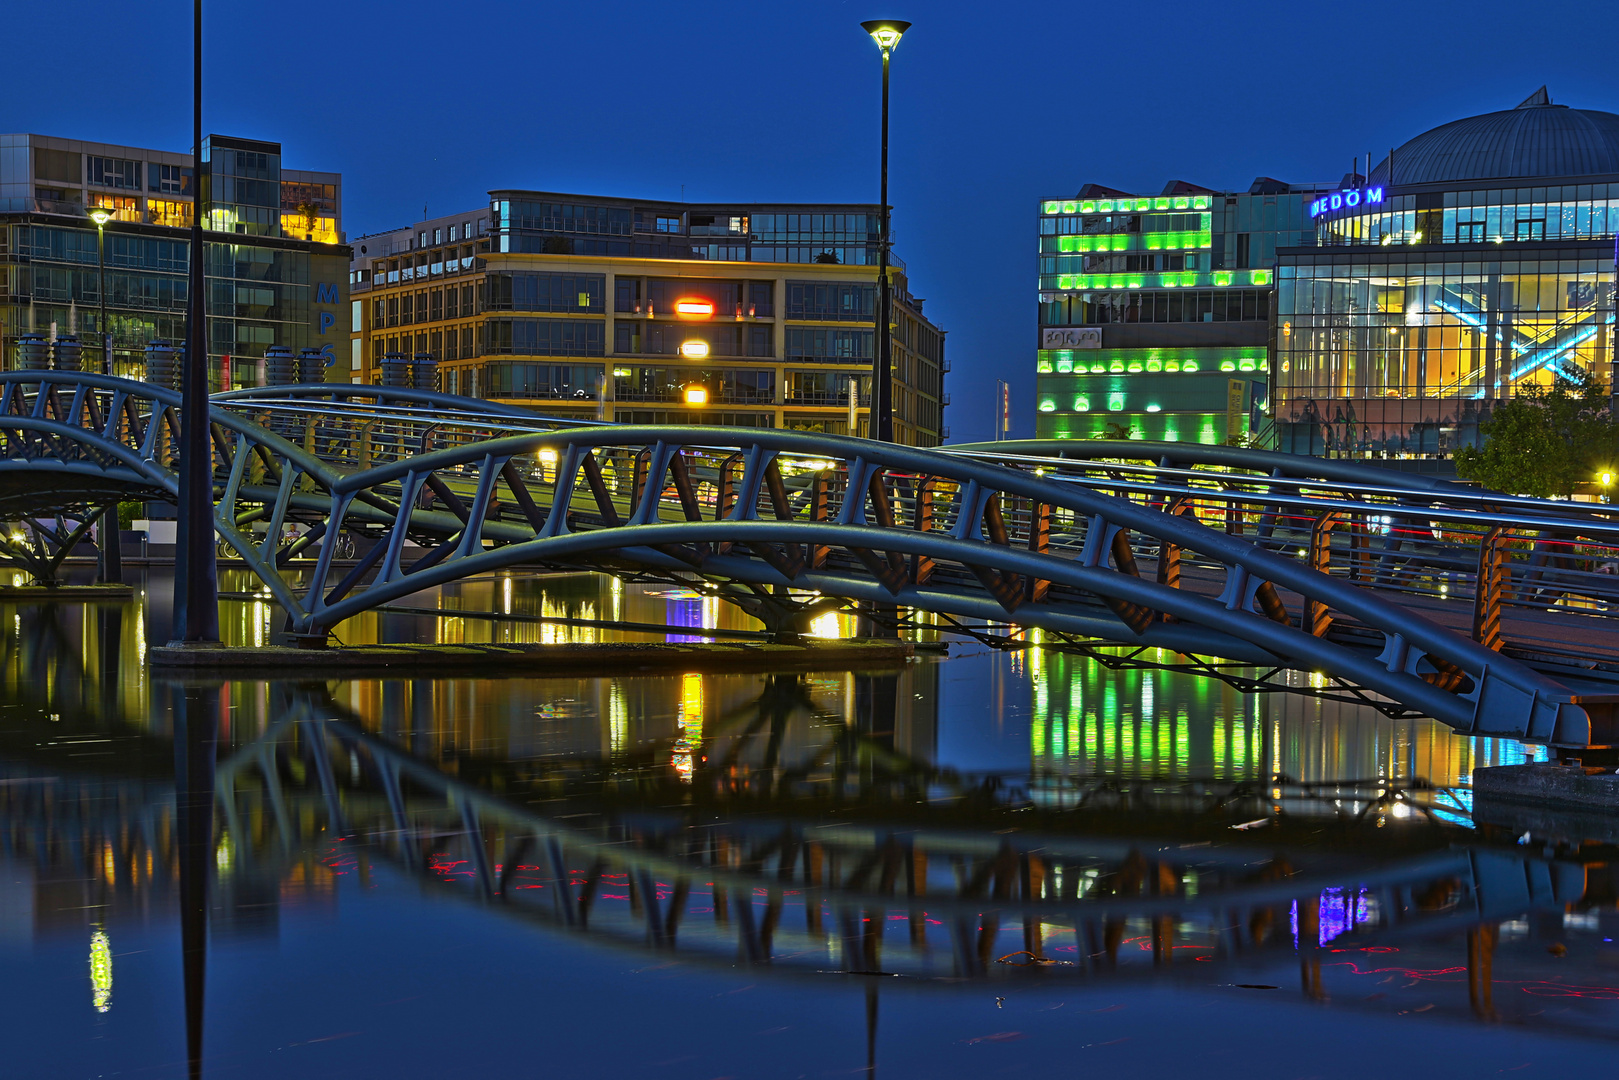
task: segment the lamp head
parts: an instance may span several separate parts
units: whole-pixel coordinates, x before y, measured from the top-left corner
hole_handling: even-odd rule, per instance
[[[861,23],[862,28],[872,37],[884,54],[891,53],[899,42],[902,36],[913,24],[899,20],[871,20]]]
[[[708,392],[705,386],[697,384],[689,384],[684,389],[684,403],[689,406],[705,406],[708,401]]]
[[[88,210],[88,215],[97,226],[101,227],[114,218],[115,214],[114,210],[110,208],[97,206],[93,207]]]
[[[1605,488],[1613,484],[1615,474],[1610,470],[1604,470],[1600,475],[1600,483]]]

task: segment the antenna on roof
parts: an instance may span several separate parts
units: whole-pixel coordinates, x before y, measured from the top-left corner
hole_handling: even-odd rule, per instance
[[[1515,108],[1520,109],[1538,106],[1552,105],[1546,85],[1543,85]]]

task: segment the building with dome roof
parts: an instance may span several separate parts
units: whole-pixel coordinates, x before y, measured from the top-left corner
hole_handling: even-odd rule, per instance
[[[1315,244],[1278,251],[1272,403],[1278,449],[1335,456],[1441,457],[1478,439],[1478,426],[1494,406],[1529,383],[1548,384],[1559,373],[1577,368],[1597,374],[1612,388],[1614,372],[1615,238],[1619,233],[1619,114],[1555,105],[1543,87],[1515,108],[1452,121],[1410,139],[1370,169],[1347,176],[1341,187],[1310,202]]]

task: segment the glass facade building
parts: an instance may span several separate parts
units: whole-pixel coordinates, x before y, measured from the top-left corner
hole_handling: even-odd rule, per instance
[[[7,368],[15,366],[19,336],[78,337],[84,367],[102,368],[100,310],[102,300],[97,231],[86,212],[96,206],[113,211],[104,233],[106,301],[113,373],[140,377],[145,345],[154,339],[183,342],[189,287],[190,232],[197,185],[190,154],[23,134],[0,136],[0,353]],[[269,345],[324,349],[335,362],[346,326],[348,249],[340,243],[340,174],[283,169],[279,144],[211,134],[204,142],[205,181],[213,194],[207,267],[209,348],[215,389],[258,384],[264,377],[262,358]]]
[[[488,206],[354,241],[351,367],[357,381],[380,382],[382,357],[390,353],[431,355],[443,390],[507,400],[553,415],[634,423],[712,423],[847,433],[852,379],[858,434],[864,434],[875,345],[877,209],[871,206],[653,203],[535,192],[493,191]],[[948,435],[943,423],[944,332],[925,317],[922,300],[910,295],[904,264],[894,260],[893,374],[896,440],[915,445],[937,445]],[[687,395],[701,389],[701,406]]]
[[[1131,195],[1089,184],[1073,199],[1045,199],[1040,206],[1036,434],[1043,438],[1127,437],[1154,440],[1220,443],[1248,433],[1252,413],[1263,406],[1267,395],[1268,342],[1276,251],[1309,236],[1308,202],[1331,188],[1296,186],[1260,177],[1247,192],[1218,192],[1173,181],[1159,195]]]
[[[1277,445],[1282,450],[1339,456],[1441,457],[1478,440],[1478,424],[1525,384],[1549,384],[1558,373],[1580,368],[1613,386],[1615,243],[1619,230],[1619,115],[1555,106],[1542,90],[1515,109],[1459,120],[1418,136],[1390,153],[1364,180],[1314,202],[1315,242],[1283,251],[1279,259],[1273,370]]]

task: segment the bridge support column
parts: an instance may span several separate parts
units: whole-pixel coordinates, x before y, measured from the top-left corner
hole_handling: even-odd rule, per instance
[[[98,553],[98,564],[97,581],[104,584],[113,583],[122,583],[121,542],[118,504],[114,503],[102,509],[97,529]]]

